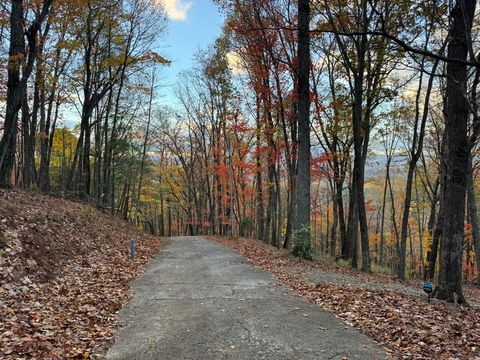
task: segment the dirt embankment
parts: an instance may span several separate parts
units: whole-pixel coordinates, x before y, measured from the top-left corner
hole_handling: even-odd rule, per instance
[[[103,213],[92,206],[51,197],[12,190],[0,192],[0,359],[31,358],[90,358],[100,347],[111,339],[117,323],[116,313],[129,298],[129,283],[145,266],[161,245],[161,239],[138,231],[120,219]],[[129,256],[129,239],[135,239],[137,244],[137,255],[134,263]]]

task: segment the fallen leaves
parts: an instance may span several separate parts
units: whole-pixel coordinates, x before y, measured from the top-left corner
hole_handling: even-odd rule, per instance
[[[119,219],[103,214],[89,206],[47,196],[38,196],[18,191],[1,191],[0,196],[0,232],[5,240],[0,252],[0,354],[2,359],[46,358],[50,359],[71,358],[88,359],[96,356],[101,346],[112,339],[117,322],[117,312],[128,299],[130,282],[145,266],[161,245],[160,239],[135,230]],[[137,240],[137,256],[134,263],[129,258],[129,241],[132,237]]]
[[[290,256],[285,252],[266,245],[258,241],[247,239],[234,240],[225,238],[214,239],[237,251],[255,265],[270,273],[309,301],[326,309],[387,347],[390,354],[399,359],[480,359],[480,313],[478,308],[465,309],[458,306],[436,301],[428,304],[425,297],[414,296],[416,282],[399,282],[387,277],[361,273],[334,265],[309,263]],[[342,281],[337,283],[332,276],[322,283],[310,281],[325,271],[338,272]],[[468,289],[474,299],[479,298],[479,290]],[[391,286],[384,288],[370,285],[391,282]],[[348,279],[348,286],[343,282]],[[407,288],[411,291],[401,291]]]

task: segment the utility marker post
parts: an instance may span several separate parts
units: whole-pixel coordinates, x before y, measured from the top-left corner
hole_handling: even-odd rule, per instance
[[[135,259],[135,246],[136,244],[134,239],[131,239],[130,242],[130,255],[133,262]]]

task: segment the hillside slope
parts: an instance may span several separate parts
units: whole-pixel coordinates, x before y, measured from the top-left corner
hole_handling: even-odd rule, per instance
[[[130,282],[145,266],[161,245],[161,239],[136,230],[121,220],[101,212],[90,206],[48,196],[43,196],[17,191],[0,191],[0,314],[0,355],[1,359],[18,358],[65,358],[69,357],[90,358],[105,343],[112,338],[117,319],[116,313],[128,299]],[[129,258],[129,239],[137,239],[137,256],[134,262]]]

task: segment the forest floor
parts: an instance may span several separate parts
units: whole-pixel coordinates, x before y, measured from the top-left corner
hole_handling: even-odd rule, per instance
[[[13,190],[0,190],[0,357],[5,360],[34,358],[43,359],[72,358],[87,359],[101,356],[110,344],[119,321],[117,314],[130,297],[131,281],[141,273],[163,245],[162,240],[134,229],[121,220],[106,214],[89,205]],[[392,356],[401,359],[480,359],[480,289],[471,287],[465,290],[467,298],[473,306],[469,309],[437,301],[428,304],[419,281],[400,281],[385,275],[367,274],[331,263],[302,261],[292,257],[286,252],[253,240],[216,238],[221,243],[238,252],[256,266],[268,272],[313,304],[317,304],[386,347]],[[132,238],[137,240],[137,255],[134,263],[129,256],[129,242]]]
[[[153,255],[157,253],[162,243],[161,239],[136,230],[120,219],[103,213],[92,206],[51,197],[12,190],[0,192],[0,359],[41,359],[74,358],[87,359],[102,351],[112,338],[118,321],[117,312],[127,301],[130,295],[130,283],[145,267]],[[129,239],[137,239],[136,260],[132,261],[129,256]]]
[[[480,288],[468,287],[465,292],[472,307],[466,308],[434,300],[429,304],[419,281],[400,281],[391,276],[374,274],[368,274],[332,263],[303,261],[293,257],[285,251],[274,248],[259,241],[248,239],[233,239],[212,237],[217,241],[237,251],[253,264],[271,274],[309,301],[326,309],[386,347],[393,357],[401,359],[480,359]]]

